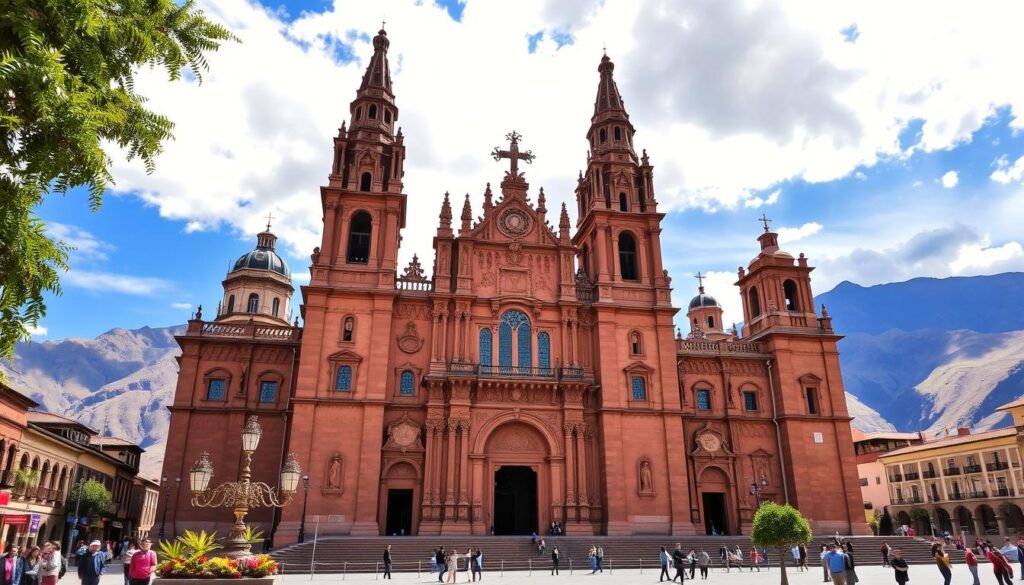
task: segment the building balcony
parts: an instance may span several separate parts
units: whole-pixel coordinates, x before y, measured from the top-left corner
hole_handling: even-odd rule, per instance
[[[987,463],[985,466],[987,471],[992,471],[1005,470],[1009,468],[1008,462],[999,462]]]
[[[949,467],[944,470],[944,474],[947,476],[954,475],[960,475],[961,472],[960,468],[956,467]]]
[[[937,495],[929,495],[928,498],[928,502],[930,503],[934,503],[942,501],[941,497]]]
[[[916,472],[909,472],[904,475],[906,481],[914,481],[920,479],[920,474]]]
[[[452,362],[447,365],[447,374],[455,376],[466,376],[482,378],[550,380],[554,381],[565,380],[583,380],[589,378],[589,374],[584,368],[576,367],[539,368],[537,367],[490,365],[468,363]]]
[[[979,473],[982,471],[981,465],[974,464],[972,465],[965,465],[963,468],[964,474]]]
[[[934,471],[926,470],[922,472],[922,477],[925,479],[933,479],[937,477],[938,473]]]
[[[1014,497],[1016,492],[1011,488],[998,488],[993,495],[995,497]]]
[[[892,482],[902,482],[904,477],[900,474],[894,474],[890,476],[889,481]]]

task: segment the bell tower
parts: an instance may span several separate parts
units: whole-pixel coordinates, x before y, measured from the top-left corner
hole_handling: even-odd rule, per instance
[[[377,272],[375,278],[333,279],[384,288],[392,288],[400,237],[399,230],[404,228],[406,203],[402,182],[405,154],[404,136],[397,124],[399,113],[393,92],[387,53],[390,43],[385,30],[381,29],[373,39],[374,51],[350,108],[349,123],[343,123],[334,139],[333,158],[327,186],[321,188],[324,219],[323,242],[313,255],[312,283],[317,283],[336,271]]]

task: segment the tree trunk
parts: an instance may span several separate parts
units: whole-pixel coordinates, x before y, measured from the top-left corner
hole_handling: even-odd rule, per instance
[[[788,578],[786,571],[786,553],[785,549],[780,547],[779,550],[781,581],[780,580],[781,585],[789,585]]]

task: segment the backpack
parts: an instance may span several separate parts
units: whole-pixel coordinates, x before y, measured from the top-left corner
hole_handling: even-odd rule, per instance
[[[65,560],[62,556],[61,559],[61,563],[59,571],[58,579],[63,578],[66,573],[67,569],[67,565]]]

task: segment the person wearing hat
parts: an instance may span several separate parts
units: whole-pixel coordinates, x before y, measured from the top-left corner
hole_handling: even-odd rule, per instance
[[[78,575],[82,585],[99,585],[100,579],[104,572],[107,562],[106,554],[100,552],[101,542],[98,540],[93,540],[89,545],[87,551],[82,555],[78,565]]]

